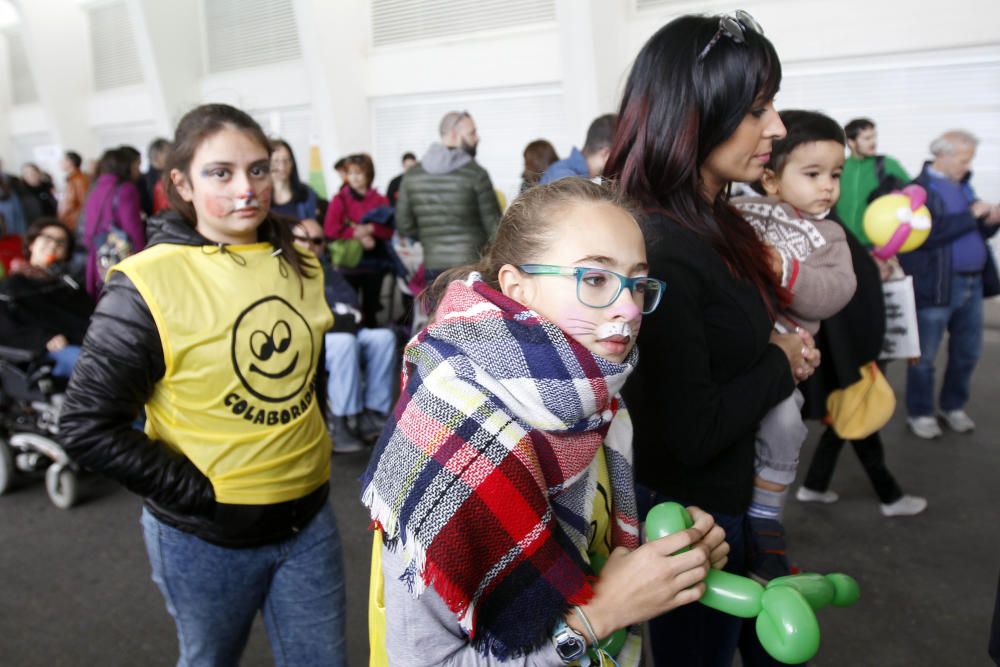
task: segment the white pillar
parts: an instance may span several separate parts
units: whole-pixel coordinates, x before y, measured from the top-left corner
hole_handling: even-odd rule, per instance
[[[312,97],[312,110],[320,148],[328,195],[340,183],[332,170],[332,165],[337,158],[352,152],[371,151],[372,142],[366,73],[368,62],[370,8],[366,0],[339,0],[333,3],[322,0],[295,0],[294,6],[302,56]]]
[[[54,142],[66,149],[76,150],[84,155],[93,155],[97,149],[96,139],[89,125],[86,110],[90,93],[93,88],[88,27],[85,13],[76,0],[31,0],[20,4],[24,42],[40,103],[45,110]]]
[[[202,57],[199,39],[191,39],[199,33],[198,0],[128,0],[129,15],[134,28],[137,52],[143,69],[144,81],[152,101],[151,107],[155,132],[167,138],[172,138],[174,128],[182,115],[200,102],[200,81],[203,74]]]

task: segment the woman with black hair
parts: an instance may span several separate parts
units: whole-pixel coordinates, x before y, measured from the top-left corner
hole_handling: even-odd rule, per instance
[[[274,191],[271,207],[272,212],[292,218],[297,221],[309,219],[319,221],[323,219],[324,202],[319,198],[314,190],[300,179],[294,154],[290,145],[284,139],[272,139],[271,175]]]
[[[651,274],[663,278],[667,285],[661,309],[646,318],[639,340],[643,359],[624,390],[635,424],[636,473],[640,517],[656,502],[670,499],[706,508],[726,531],[731,550],[727,571],[747,573],[747,516],[754,476],[754,435],[763,416],[812,373],[820,358],[808,333],[777,334],[773,330],[774,315],[788,299],[772,269],[770,251],[728,201],[730,183],[756,181],[762,174],[774,141],[786,133],[772,102],[781,80],[781,67],[775,50],[753,18],[741,11],[730,17],[682,16],[663,27],[642,47],[630,74],[619,113],[619,124],[604,174],[618,181],[625,193],[640,202],[649,214],[644,227]],[[653,652],[658,664],[696,665],[731,665],[739,639],[742,619],[692,604],[650,622]]]

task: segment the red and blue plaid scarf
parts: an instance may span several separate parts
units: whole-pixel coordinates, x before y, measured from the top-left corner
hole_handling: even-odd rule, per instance
[[[468,282],[452,282],[438,309],[436,320],[413,339],[405,349],[402,393],[363,478],[363,501],[383,530],[388,547],[401,548],[408,563],[405,579],[414,597],[431,585],[457,617],[472,643],[482,652],[502,659],[529,652],[549,638],[552,624],[573,605],[585,603],[592,595],[593,573],[587,560],[587,538],[596,490],[598,448],[603,444],[612,488],[612,546],[639,546],[633,479],[630,419],[618,394],[638,359],[635,350],[622,365],[596,356],[555,325],[473,277]],[[637,654],[638,639],[629,643]]]

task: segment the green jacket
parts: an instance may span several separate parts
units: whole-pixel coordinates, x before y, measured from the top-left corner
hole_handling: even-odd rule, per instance
[[[863,216],[868,204],[867,198],[879,185],[876,169],[876,160],[874,156],[861,159],[851,156],[845,162],[841,179],[840,197],[835,207],[836,213],[846,228],[852,232],[858,240],[867,246],[872,245],[863,228]],[[894,176],[905,183],[910,182],[911,178],[897,161],[886,155],[884,165],[886,175]]]
[[[440,270],[464,265],[477,261],[483,248],[494,234],[501,215],[498,200],[488,173],[464,151],[456,148],[450,149],[435,143],[418,164],[410,168],[402,182],[396,207],[395,222],[400,235],[419,239],[423,247],[425,269]]]

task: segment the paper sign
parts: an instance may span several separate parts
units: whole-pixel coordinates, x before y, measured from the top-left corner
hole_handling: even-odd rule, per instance
[[[884,295],[886,319],[886,329],[880,359],[907,359],[920,357],[919,335],[912,277],[906,276],[902,279],[888,281],[882,284]]]

